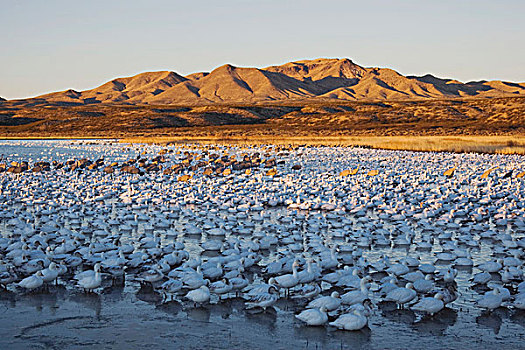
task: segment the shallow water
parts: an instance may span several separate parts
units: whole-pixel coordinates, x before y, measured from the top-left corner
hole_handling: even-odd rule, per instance
[[[114,287],[98,295],[66,290],[63,286],[49,288],[49,292],[23,296],[1,293],[0,345],[2,349],[52,348],[56,349],[73,348],[136,348],[147,347],[158,348],[219,349],[238,348],[315,349],[322,348],[331,349],[380,348],[402,349],[407,347],[432,349],[449,348],[463,349],[478,346],[482,348],[514,349],[523,348],[525,333],[525,313],[499,309],[492,313],[483,315],[458,309],[447,309],[433,317],[416,322],[413,313],[408,310],[376,310],[369,322],[369,328],[356,332],[347,332],[321,327],[305,327],[292,317],[295,306],[280,302],[277,311],[251,314],[244,310],[242,300],[233,299],[205,307],[196,307],[175,301],[160,303],[161,297],[150,291],[141,291],[138,286],[129,286],[122,290]]]
[[[431,318],[415,315],[410,309],[400,310],[373,297],[374,309],[369,321],[369,327],[357,332],[338,331],[330,327],[306,327],[292,317],[303,305],[295,301],[279,300],[276,310],[257,313],[245,310],[243,300],[233,297],[224,301],[213,300],[210,306],[196,307],[185,301],[164,301],[161,295],[148,288],[143,288],[132,278],[127,280],[124,287],[111,286],[110,281],[105,281],[105,288],[98,294],[83,293],[71,283],[63,280],[59,286],[50,286],[49,291],[33,294],[24,294],[12,288],[0,294],[0,349],[51,348],[139,348],[144,347],[202,349],[257,348],[298,349],[413,348],[439,349],[444,348],[525,348],[525,313],[510,308],[500,308],[491,313],[484,313],[473,305],[480,295],[470,288],[469,280],[478,269],[460,269],[456,281],[460,297],[446,309]],[[124,160],[140,155],[142,148],[106,144],[82,145],[68,141],[0,141],[0,153],[8,156],[8,160],[66,160],[74,157],[105,158],[107,162]],[[327,148],[317,151],[325,160],[310,156],[302,160],[305,169],[311,169],[321,176],[326,176],[325,172],[337,172],[358,161],[364,167],[379,163],[388,169],[388,153],[370,150],[357,150],[349,156],[344,149],[332,152]],[[188,223],[192,223],[201,206],[187,201],[173,205],[173,210],[182,210],[179,218],[171,221],[171,228],[178,236],[167,236],[165,230],[156,230],[164,245],[176,240],[182,242],[193,258],[201,252],[199,244],[208,239],[222,239],[205,235],[185,235],[182,230]],[[393,262],[404,257],[418,255],[422,263],[435,263],[434,251],[440,252],[439,246],[430,251],[421,251],[412,246],[408,249],[389,246],[363,250],[363,256],[370,261],[376,261],[385,253]],[[498,165],[510,168],[525,164],[525,157],[468,155],[457,171],[467,172],[471,164]],[[264,209],[263,213],[270,213],[265,223],[277,224],[283,215],[290,215],[294,218],[288,229],[304,234],[306,230],[297,217],[297,212],[278,207]],[[480,240],[479,247],[471,250],[473,263],[493,260],[494,241]],[[342,241],[334,235],[336,223],[326,218],[326,213],[314,211],[305,215],[323,215],[325,226],[319,228],[319,233],[330,243]],[[397,152],[406,156],[416,174],[428,171],[423,165],[427,160],[427,156],[412,152]],[[490,221],[490,229],[510,234],[515,239],[523,239],[523,232],[515,232],[511,225],[501,227]],[[135,244],[144,232],[144,223],[139,223],[123,241]],[[141,208],[126,208],[129,212],[146,214],[152,216],[156,209],[156,203],[150,202]],[[263,223],[254,221],[251,213],[241,221],[254,232],[264,230]],[[262,263],[275,260],[279,253],[286,251],[284,246],[264,253]],[[342,215],[352,220],[351,230],[355,232],[363,231],[363,225],[353,213]],[[386,229],[393,229],[390,224],[378,218],[379,211],[367,209],[367,217],[374,221],[381,222]],[[423,229],[418,222],[409,222],[415,234],[414,241],[420,241]],[[455,155],[437,157],[446,167],[458,161]],[[0,232],[6,237],[13,229],[0,219]],[[233,215],[221,210],[215,216],[227,221]],[[259,280],[259,268],[249,272],[249,278]],[[514,184],[509,192],[522,189],[522,184]],[[120,209],[113,206],[111,216],[118,216]],[[454,233],[455,229],[448,229],[440,226],[439,230]],[[67,219],[63,227],[75,229]],[[472,190],[471,185],[465,184],[464,191]],[[89,220],[83,219],[81,226],[89,225]],[[449,266],[444,262],[437,262],[438,267]],[[243,237],[230,232],[225,239],[235,236]],[[118,200],[113,199],[105,201],[110,205]],[[157,152],[158,146],[146,146]],[[304,257],[312,256],[313,252],[305,252]],[[200,228],[204,222],[195,222]],[[119,232],[114,226],[112,233]]]

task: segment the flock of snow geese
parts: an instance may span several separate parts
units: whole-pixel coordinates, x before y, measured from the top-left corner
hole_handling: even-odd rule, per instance
[[[440,311],[458,302],[486,313],[498,308],[525,309],[524,255],[525,243],[525,178],[518,176],[525,167],[525,156],[409,152],[340,147],[305,147],[193,145],[122,145],[100,141],[87,144],[64,141],[13,141],[0,145],[5,169],[27,164],[21,171],[0,172],[0,287],[19,293],[46,293],[48,284],[58,283],[93,294],[104,286],[136,281],[163,296],[163,301],[178,300],[189,308],[234,298],[244,298],[246,310],[265,313],[284,297],[299,304],[295,317],[310,326],[328,326],[350,331],[364,328],[379,303],[412,310],[423,317],[439,317]],[[123,168],[135,167],[138,173]]]

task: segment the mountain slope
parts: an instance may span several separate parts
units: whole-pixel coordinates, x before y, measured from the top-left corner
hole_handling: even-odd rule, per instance
[[[315,94],[309,91],[307,84],[298,81],[285,75],[277,74],[254,68],[239,68],[229,65],[224,65],[197,80],[192,80],[185,83],[177,85],[154,97],[150,97],[143,101],[150,104],[163,103],[196,103],[195,96],[201,100],[209,103],[218,102],[254,102],[268,100],[281,100],[291,98],[313,97]],[[186,94],[186,90],[192,91],[192,94]]]
[[[394,70],[386,68],[368,68],[362,67],[346,59],[320,59],[299,61],[260,69],[256,68],[241,68],[226,64],[208,73],[194,73],[184,77],[172,71],[148,72],[129,77],[114,79],[94,89],[83,91],[67,90],[18,101],[19,104],[42,105],[46,104],[71,105],[79,105],[99,103],[114,104],[176,104],[199,105],[219,103],[253,103],[273,101],[300,100],[400,100],[469,97],[486,97],[525,96],[525,83],[516,83],[497,81],[484,81],[464,83],[455,80],[438,78],[431,75],[419,76],[404,76]]]
[[[105,102],[110,103],[135,103],[140,102],[144,99],[144,95],[149,96],[159,94],[169,88],[187,80],[187,79],[173,72],[164,71],[158,72],[148,72],[139,74],[132,77],[118,78],[110,81],[96,88],[80,92],[70,90],[48,94],[37,97],[39,99],[44,99],[51,102],[90,103],[101,103]]]

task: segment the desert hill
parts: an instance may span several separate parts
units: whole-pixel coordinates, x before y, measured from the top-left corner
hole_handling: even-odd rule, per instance
[[[114,104],[137,105],[199,105],[239,103],[260,103],[292,100],[297,101],[305,100],[323,102],[347,100],[351,101],[368,100],[401,100],[470,97],[488,97],[525,96],[525,83],[517,83],[498,81],[483,81],[463,83],[456,80],[438,78],[431,75],[419,76],[405,76],[391,69],[385,68],[368,68],[362,67],[346,59],[320,59],[299,61],[263,68],[240,68],[228,64],[217,68],[210,72],[194,73],[185,77],[171,71],[148,72],[129,77],[114,79],[94,89],[83,91],[70,90],[52,93],[32,98],[14,101],[16,104],[33,106],[50,104],[58,105]]]
[[[208,72],[195,73],[184,76],[171,71],[148,72],[129,77],[114,79],[96,88],[84,91],[68,90],[20,100],[0,101],[0,137],[39,137],[48,136],[87,137],[117,137],[153,135],[158,136],[182,135],[207,137],[211,135],[254,137],[264,135],[312,135],[336,137],[350,135],[525,135],[525,84],[499,81],[483,81],[463,83],[457,80],[440,78],[430,75],[407,77],[389,68],[367,68],[356,64],[349,59],[317,59],[293,62],[264,68],[242,68],[227,64]]]

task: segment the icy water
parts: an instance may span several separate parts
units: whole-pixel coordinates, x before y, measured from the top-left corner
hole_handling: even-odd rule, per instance
[[[113,287],[97,296],[68,291],[63,287],[51,289],[49,293],[18,297],[2,294],[2,308],[0,347],[4,349],[52,348],[57,349],[73,348],[134,349],[142,348],[227,349],[235,348],[254,349],[357,349],[401,349],[410,347],[417,349],[464,349],[471,348],[518,349],[524,346],[524,314],[498,310],[490,315],[481,316],[477,314],[453,309],[444,310],[433,318],[414,323],[414,316],[408,311],[383,311],[379,309],[369,322],[369,328],[356,332],[329,330],[323,327],[305,327],[289,316],[294,307],[283,302],[277,304],[278,311],[252,314],[245,312],[242,301],[234,299],[205,307],[186,307],[177,301],[162,303],[158,295],[142,291],[138,287],[128,286],[123,291]]]
[[[210,305],[196,306],[180,298],[167,302],[154,288],[141,286],[133,275],[121,286],[114,286],[107,277],[97,293],[85,293],[66,278],[60,278],[58,284],[36,293],[26,293],[10,286],[0,293],[0,349],[136,349],[140,348],[185,349],[365,349],[456,349],[477,348],[512,349],[525,348],[525,312],[509,307],[501,307],[489,313],[476,307],[475,302],[481,297],[469,281],[479,270],[475,268],[459,269],[456,279],[459,298],[433,317],[421,317],[409,309],[399,310],[375,296],[371,297],[374,307],[366,328],[356,332],[340,331],[332,327],[307,327],[293,316],[304,308],[304,302],[280,299],[273,308],[264,312],[246,310],[242,298],[233,297],[220,301],[214,296]],[[87,157],[93,160],[104,156],[106,163],[136,157],[149,147],[156,153],[158,146],[131,147],[105,142],[85,145],[69,141],[0,141],[0,152],[10,160],[47,161]],[[201,253],[199,246],[205,240],[219,238],[183,233],[183,228],[190,223],[202,229],[206,221],[195,221],[195,215],[202,209],[199,203],[191,199],[176,204],[181,216],[172,220],[170,229],[176,236],[159,233],[163,246],[175,241],[182,242],[192,258]],[[305,229],[297,212],[280,206],[274,208],[266,207],[259,214],[266,218],[263,222],[254,219],[253,212],[240,220],[226,210],[213,215],[227,221],[240,222],[255,233],[267,229],[264,223],[278,224],[282,217],[291,216],[295,221],[283,225],[300,232]],[[418,250],[414,244],[408,247],[380,246],[363,249],[362,256],[371,261],[377,261],[385,253],[393,262],[409,255],[417,255],[422,263],[435,263],[435,253],[441,251],[438,245],[430,250]],[[323,149],[319,154],[330,159],[307,158],[302,161],[305,169],[315,169],[318,173],[329,171],[336,173],[346,166],[346,151],[336,150],[333,154]],[[374,162],[387,162],[391,153],[400,154],[406,158],[412,171],[419,161],[411,158],[416,153],[362,150],[354,155],[364,167]],[[494,246],[499,243],[489,239],[478,239],[479,245],[470,250],[474,264],[494,260],[503,253]],[[345,241],[333,234],[339,226],[325,211],[302,212],[305,217],[317,215],[323,219],[319,232],[331,245]],[[468,161],[489,166],[497,164],[509,167],[522,166],[525,162],[523,157],[470,155]],[[124,235],[123,242],[134,243],[145,234],[145,223],[140,222]],[[511,235],[515,240],[523,239],[523,232],[517,232],[511,224],[499,228],[491,219],[488,224],[490,229]],[[288,249],[278,246],[264,253],[261,263],[272,261]],[[153,216],[157,204],[151,201],[129,211]],[[351,228],[356,232],[365,229],[353,212],[340,214],[352,221]],[[374,208],[365,208],[368,220],[381,222],[379,211]],[[14,231],[5,220],[0,220],[0,232],[7,237]],[[250,280],[260,280],[260,268],[256,267],[245,273]],[[413,222],[414,241],[420,241],[424,228]],[[64,227],[71,229],[79,228],[79,223],[65,218]],[[458,163],[454,155],[439,160],[447,165]],[[455,233],[458,229],[439,226],[439,232]],[[509,193],[521,192],[523,184],[514,184]],[[118,216],[120,209],[113,206],[110,216]],[[448,267],[451,263],[437,262],[436,268]],[[383,223],[383,229],[394,230],[391,224]],[[89,220],[83,219],[80,228],[89,225]],[[305,252],[305,257],[316,256],[314,252]],[[499,284],[499,276],[495,274],[492,279]],[[9,178],[15,187],[18,178]],[[119,234],[118,228],[112,227],[112,233]],[[116,203],[119,199],[111,199],[107,203]],[[323,285],[324,295],[330,289]]]

